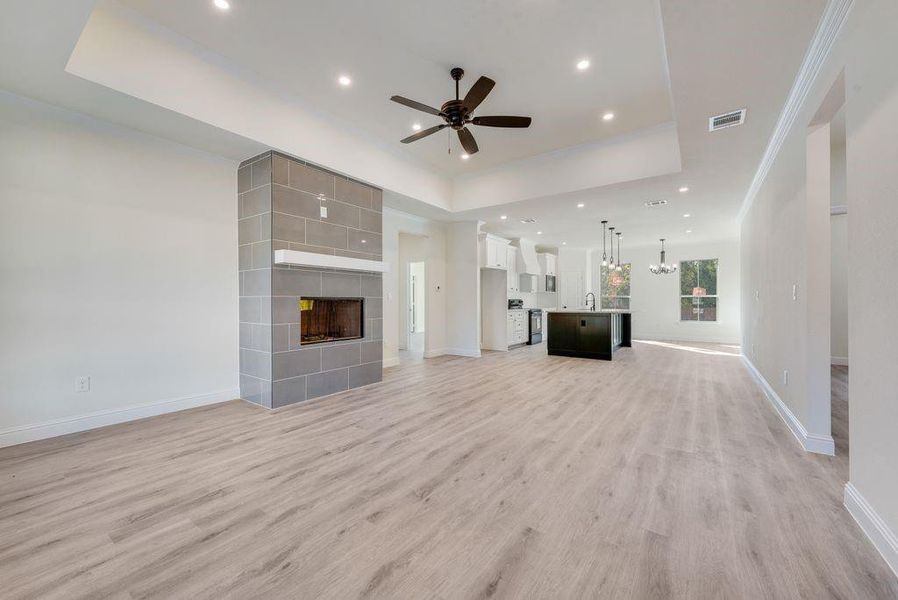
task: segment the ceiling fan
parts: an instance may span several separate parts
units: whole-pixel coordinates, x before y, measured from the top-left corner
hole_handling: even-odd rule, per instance
[[[483,101],[495,85],[495,81],[482,75],[470,89],[463,99],[459,99],[459,81],[464,75],[463,69],[456,67],[449,72],[455,82],[456,98],[445,102],[439,109],[396,95],[392,96],[390,100],[414,109],[443,118],[445,123],[422,130],[401,140],[402,143],[410,143],[421,139],[448,127],[457,131],[461,145],[469,155],[478,152],[479,148],[472,134],[466,126],[469,124],[481,126],[513,128],[525,128],[530,126],[532,118],[517,116],[488,116],[476,117],[471,114]]]

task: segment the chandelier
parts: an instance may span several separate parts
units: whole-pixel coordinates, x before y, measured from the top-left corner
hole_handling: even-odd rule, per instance
[[[650,265],[650,271],[654,274],[669,274],[677,271],[677,265],[666,264],[665,259],[665,254],[664,245],[665,239],[661,238],[660,265]]]

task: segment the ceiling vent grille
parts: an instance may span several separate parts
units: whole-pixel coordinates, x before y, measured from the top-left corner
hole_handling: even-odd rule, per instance
[[[668,201],[666,200],[662,199],[660,200],[646,201],[645,204],[646,207],[650,208],[667,205]]]
[[[520,222],[526,224],[531,224],[536,222],[536,219],[532,218],[522,218],[521,217]]]
[[[709,131],[713,131],[736,126],[744,124],[746,109],[739,110],[715,116],[709,118]]]

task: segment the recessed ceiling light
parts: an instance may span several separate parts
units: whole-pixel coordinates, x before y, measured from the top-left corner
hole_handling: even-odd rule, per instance
[[[577,208],[582,208],[586,205],[582,202],[577,204]]]
[[[686,234],[691,234],[692,232],[692,230],[686,230]]]
[[[566,242],[562,242],[562,245],[566,245]]]
[[[414,123],[412,126],[413,131],[417,131],[421,130],[422,127],[420,123]]]
[[[364,239],[362,239],[361,242],[362,243],[364,244],[368,242]]]
[[[681,193],[685,193],[689,191],[689,187],[687,186],[681,186],[678,191]]]
[[[223,10],[228,10],[230,9],[230,5],[228,1],[229,0],[214,0],[214,4],[218,9]]]
[[[341,75],[338,79],[339,84],[345,87],[350,86],[352,82],[352,81],[349,77],[345,75]]]
[[[607,113],[603,114],[602,119],[605,121],[609,121],[613,120],[615,116],[613,112],[605,112]]]
[[[536,235],[542,235],[542,233],[544,232],[540,231],[535,232],[538,234]]]
[[[470,157],[470,155],[466,153],[464,153],[461,155],[461,159],[464,160],[468,160]]]
[[[691,214],[690,213],[687,213],[683,214],[683,217],[686,218],[690,218],[691,216]]]
[[[501,215],[500,218],[501,220],[505,220],[507,219],[507,215]]]
[[[581,59],[577,64],[576,66],[578,70],[583,71],[589,68],[591,62],[587,59]]]

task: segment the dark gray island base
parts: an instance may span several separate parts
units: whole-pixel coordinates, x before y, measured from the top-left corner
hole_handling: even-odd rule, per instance
[[[611,360],[614,352],[618,347],[631,347],[631,313],[624,311],[549,311],[547,323],[547,349],[549,355]]]

